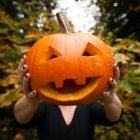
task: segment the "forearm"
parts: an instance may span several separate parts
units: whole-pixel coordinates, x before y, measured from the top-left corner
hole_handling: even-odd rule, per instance
[[[118,120],[120,117],[122,110],[122,104],[120,100],[116,94],[115,93],[111,93],[113,94],[109,96],[113,96],[112,99],[113,100],[109,102],[103,99],[104,106],[105,108],[105,112],[108,119],[113,122]]]
[[[20,123],[24,124],[29,122],[33,116],[38,106],[39,102],[39,100],[35,100],[29,99],[25,96],[19,100],[15,105],[14,110],[14,115],[17,121]]]

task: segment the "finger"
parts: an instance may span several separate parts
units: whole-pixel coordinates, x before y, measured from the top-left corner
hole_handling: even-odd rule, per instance
[[[109,95],[110,95],[110,91],[106,92],[103,92],[103,97],[105,97]]]
[[[110,95],[113,90],[116,86],[116,84],[117,84],[115,80],[111,78],[109,78],[109,87],[108,91],[104,92],[103,91],[103,96],[107,96]]]
[[[113,75],[114,80],[118,81],[116,80],[118,80],[120,75],[120,71],[118,65],[116,64],[115,63],[113,69],[114,67],[114,77]]]
[[[34,90],[32,91],[28,94],[29,99],[30,98],[34,98],[33,97],[37,96],[37,92],[38,91]]]
[[[24,64],[26,59],[26,55],[23,55],[22,59],[20,61],[18,68],[18,74],[22,68]]]
[[[109,103],[113,102],[114,96],[115,95],[110,92],[104,92],[103,96],[103,100],[106,102],[111,102]]]
[[[25,76],[27,72],[28,68],[28,66],[27,65],[23,65],[23,66],[19,73],[19,79],[21,86],[23,82],[23,79]]]
[[[30,83],[30,74],[28,72],[23,79],[23,92],[27,94],[31,92]]]
[[[113,58],[116,65],[117,63],[117,61],[115,56],[113,54]]]
[[[116,79],[109,78],[109,87],[108,92],[110,92],[111,93],[114,89],[116,87],[117,83],[115,80]]]

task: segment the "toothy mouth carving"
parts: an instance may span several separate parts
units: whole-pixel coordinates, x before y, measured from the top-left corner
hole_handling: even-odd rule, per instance
[[[83,88],[88,85],[88,84],[92,78],[85,78],[87,79],[83,78],[85,79],[85,83],[84,83],[81,85],[77,84],[76,81],[77,80],[70,79],[64,80],[63,83],[63,87],[59,88],[56,87],[55,82],[51,82],[50,84],[53,89],[61,93],[65,93],[74,92],[81,89],[82,88]]]

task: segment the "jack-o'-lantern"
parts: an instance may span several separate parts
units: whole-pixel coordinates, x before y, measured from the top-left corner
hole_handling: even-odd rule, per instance
[[[89,103],[98,99],[102,96],[103,92],[107,90],[109,86],[108,79],[113,76],[113,66],[114,62],[112,54],[108,46],[98,38],[92,35],[84,33],[73,33],[71,32],[65,17],[60,13],[58,13],[57,16],[62,29],[62,33],[48,35],[36,42],[28,53],[26,63],[28,66],[29,73],[31,74],[31,89],[36,90],[41,98],[49,103],[66,105],[81,104],[85,104]]]

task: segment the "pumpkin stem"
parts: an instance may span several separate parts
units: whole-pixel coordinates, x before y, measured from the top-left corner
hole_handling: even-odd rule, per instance
[[[64,33],[72,33],[72,30],[68,21],[64,15],[64,14],[60,12],[61,13],[58,13],[56,14],[59,24],[61,28],[61,32]]]

